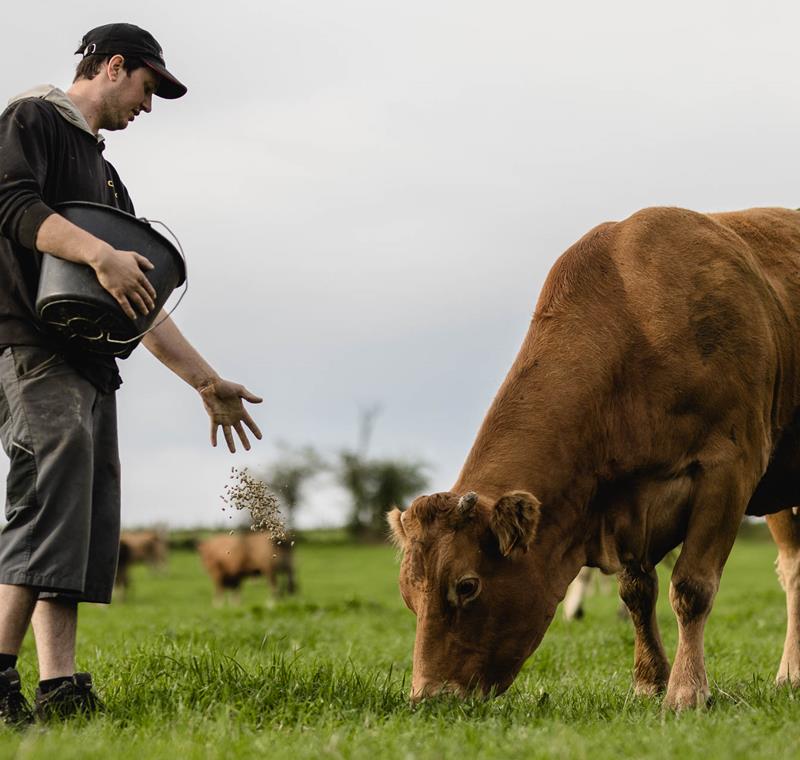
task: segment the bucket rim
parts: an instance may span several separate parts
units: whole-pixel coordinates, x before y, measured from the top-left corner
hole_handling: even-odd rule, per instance
[[[130,222],[134,222],[156,238],[170,249],[179,263],[179,280],[175,287],[182,285],[186,280],[187,268],[185,258],[175,245],[165,236],[156,230],[146,219],[138,217],[121,209],[103,204],[89,201],[67,201],[55,204],[53,208],[57,213],[60,209],[79,208],[91,208],[114,214]]]

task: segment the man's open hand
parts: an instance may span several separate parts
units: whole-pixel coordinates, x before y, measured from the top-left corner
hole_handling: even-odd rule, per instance
[[[248,391],[244,386],[220,378],[198,389],[211,422],[211,445],[216,447],[218,429],[221,425],[229,451],[234,454],[236,449],[233,431],[235,430],[245,450],[250,450],[251,447],[244,426],[248,428],[257,439],[262,439],[262,433],[243,405],[243,400],[253,403],[261,403],[263,399]]]

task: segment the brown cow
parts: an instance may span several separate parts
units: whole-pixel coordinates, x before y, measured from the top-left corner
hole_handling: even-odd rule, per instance
[[[168,544],[164,532],[159,530],[141,530],[139,531],[123,531],[120,536],[120,544],[117,569],[115,579],[115,587],[121,600],[125,598],[130,588],[130,565],[137,563],[145,563],[155,570],[162,569],[167,560]]]
[[[485,419],[452,491],[417,498],[408,510],[388,515],[395,539],[404,550],[400,573],[400,591],[417,618],[411,694],[416,698],[441,691],[505,691],[542,638],[567,587],[584,564],[616,574],[635,627],[634,677],[636,693],[651,695],[666,688],[665,704],[676,709],[704,704],[709,696],[702,638],[722,572],[743,514],[766,515],[779,549],[779,573],[786,590],[789,624],[777,680],[800,684],[800,519],[790,508],[800,500],[800,213],[781,208],[706,215],[674,208],[653,208],[593,229],[557,261],[544,284],[529,332]],[[671,670],[656,625],[657,563],[682,541],[668,594],[680,628],[677,650]]]
[[[293,562],[293,554],[291,542],[273,542],[266,534],[249,532],[230,535],[218,535],[201,542],[198,547],[201,558],[215,586],[215,602],[219,603],[223,600],[226,589],[232,591],[238,602],[238,594],[242,581],[246,577],[262,575],[267,578],[274,594],[279,595],[283,593],[293,594],[296,590]]]

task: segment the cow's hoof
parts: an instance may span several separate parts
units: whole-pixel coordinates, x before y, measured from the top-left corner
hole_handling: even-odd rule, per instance
[[[794,688],[800,687],[800,670],[792,670],[781,668],[775,678],[775,682],[778,687],[784,687],[786,686]]]
[[[662,659],[655,657],[650,658],[642,657],[636,664],[634,670],[634,691],[637,697],[653,697],[664,692],[667,688],[670,675],[670,666],[666,658]]]
[[[688,684],[684,686],[671,686],[668,690],[664,702],[665,708],[678,712],[687,709],[695,709],[705,707],[708,703],[710,699],[710,692],[707,686],[699,686],[695,684]]]
[[[664,692],[666,688],[666,680],[664,681],[636,681],[634,684],[634,692],[637,697],[649,698],[654,697]]]

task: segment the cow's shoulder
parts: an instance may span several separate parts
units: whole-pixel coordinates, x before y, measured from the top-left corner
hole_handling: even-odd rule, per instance
[[[648,257],[665,249],[674,250],[682,250],[694,240],[728,234],[723,224],[712,214],[708,214],[678,207],[659,206],[643,208],[616,224],[615,251],[617,258]]]
[[[588,291],[593,291],[607,281],[612,267],[610,253],[614,246],[614,235],[617,222],[605,222],[593,228],[569,248],[557,259],[544,283],[536,309],[537,316],[551,316],[561,310],[564,305]]]

